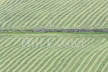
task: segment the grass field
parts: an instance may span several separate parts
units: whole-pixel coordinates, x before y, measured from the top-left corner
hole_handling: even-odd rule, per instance
[[[108,72],[108,19],[108,0],[0,0],[0,72]],[[62,30],[57,30],[60,29]],[[37,31],[40,30],[42,31]]]
[[[107,72],[108,70],[108,34],[81,34],[61,33],[46,33],[28,34],[14,33],[8,34],[10,33],[4,33],[6,34],[1,33],[0,36],[0,72]],[[35,43],[34,45],[32,44]]]
[[[0,0],[0,29],[24,29],[41,28],[75,28],[89,28],[93,29],[98,28],[107,28],[108,26],[108,16],[107,12],[108,8],[107,3],[108,5],[108,0]]]

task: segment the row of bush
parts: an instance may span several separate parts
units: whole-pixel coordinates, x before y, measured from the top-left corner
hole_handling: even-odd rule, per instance
[[[0,30],[0,32],[108,32],[107,28],[106,30],[98,29],[26,29],[22,30],[18,29],[16,30],[9,29],[5,30]]]

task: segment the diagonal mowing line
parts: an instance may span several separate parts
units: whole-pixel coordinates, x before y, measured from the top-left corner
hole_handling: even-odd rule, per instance
[[[14,40],[14,39],[13,38],[13,40]],[[5,49],[4,48],[4,50],[5,50]]]
[[[83,58],[83,56],[84,55],[87,53],[87,50],[83,55],[81,56],[80,56],[72,67],[72,68],[69,69],[69,72],[74,68],[76,64],[80,59],[82,56]],[[90,50],[88,50],[89,53]],[[71,64],[71,63],[70,62],[70,64]],[[66,70],[65,69],[65,71],[66,71]]]
[[[9,66],[11,64],[12,64],[13,61],[15,61],[15,59],[16,59],[20,56],[22,55],[20,55],[15,58],[13,57],[14,58],[11,62],[10,60],[7,61],[10,61],[8,65],[7,63],[7,66],[4,67],[2,64],[2,68],[3,66],[4,68],[3,67],[1,71],[5,70],[5,68]],[[26,50],[22,53],[20,54],[24,54],[24,52],[28,51]]]
[[[70,72],[77,63],[78,62],[80,58],[79,56],[79,59],[77,59],[76,63],[73,65],[69,72]],[[104,40],[99,43],[100,44],[104,42],[104,41]],[[89,50],[84,53],[86,54]],[[96,46],[95,44],[93,48]],[[92,52],[88,55],[89,56]],[[96,43],[99,41],[95,42]],[[89,48],[89,47],[88,46],[88,48]],[[82,54],[82,56],[83,56],[83,55]]]
[[[39,22],[37,22],[37,24],[40,23],[45,17],[47,17],[47,15],[49,15],[48,13],[47,15],[44,16]],[[64,5],[62,5],[62,6],[65,6],[66,3],[68,3],[66,2],[66,3],[64,3]],[[36,27],[36,25],[34,27]],[[51,13],[49,12],[49,13]],[[60,7],[61,7],[61,6]],[[58,7],[59,8],[59,7]],[[55,12],[56,13],[56,12]]]
[[[39,56],[38,59],[34,61],[34,63],[26,71],[29,71],[31,68],[32,70],[35,69],[33,68],[36,64],[41,58],[48,54],[47,53],[49,53],[49,51],[48,50],[44,54],[43,53],[38,54],[37,56]],[[52,51],[48,56],[51,54],[57,51],[58,49],[50,49],[50,51]],[[31,60],[35,59],[36,57]],[[52,50],[53,50],[53,51]],[[42,54],[42,55],[41,55]],[[31,61],[30,61],[31,62]],[[35,68],[36,68],[36,67]]]
[[[71,70],[73,68],[69,69]],[[93,46],[93,48],[94,48],[94,47]],[[96,50],[96,49],[95,48],[95,50]],[[78,61],[78,60],[77,59],[77,61]],[[74,65],[75,65],[75,64],[74,63]],[[74,66],[73,65],[73,67],[74,67]],[[70,71],[69,71],[69,72],[70,72]]]
[[[49,57],[48,62],[47,60],[45,64],[43,64],[43,65],[39,70],[39,72],[45,68],[46,66],[47,64],[48,66],[48,64],[52,59],[54,63],[57,59],[58,58],[61,56],[63,56],[61,55],[65,53],[70,49],[66,49],[68,50],[63,51],[59,56],[58,53],[57,53],[50,58]],[[56,58],[54,58],[55,56]],[[58,57],[56,57],[56,56],[57,56]],[[47,68],[48,68],[49,67],[47,67]]]
[[[101,27],[108,22],[108,18],[104,21],[104,23],[100,25],[100,24],[104,18],[104,15],[99,22],[98,22],[96,26],[99,25],[101,26],[99,27]],[[106,12],[105,16],[108,17],[108,15]]]
[[[8,49],[6,48],[1,52],[0,53],[6,52],[5,53],[4,55],[2,54],[0,55],[2,55],[1,58],[3,57],[7,57],[5,56],[3,56],[6,54],[10,51],[11,51],[11,50],[5,51]],[[17,40],[17,42],[18,42],[18,41]],[[13,48],[12,47],[12,49],[13,49]],[[12,53],[13,52],[11,52],[11,53]]]
[[[57,66],[60,62],[65,56],[61,59],[60,59],[59,63],[55,66]],[[53,70],[50,71],[53,72],[54,68],[55,69],[54,67]],[[70,47],[70,49],[71,49],[71,48]],[[50,67],[51,67],[51,66],[50,65]],[[47,68],[47,70],[48,70],[48,69]]]
[[[4,0],[2,0],[0,3],[0,5],[2,5],[7,2]]]
[[[106,55],[102,60],[98,66],[95,71],[97,71],[99,69],[99,65],[100,67],[102,63],[108,55],[108,49],[103,53],[102,54],[104,54],[105,52]],[[98,56],[99,57],[96,59],[94,63],[98,60],[97,59],[100,60],[98,58],[100,57],[103,57],[101,56],[103,55],[99,56]],[[92,66],[92,68],[93,68],[93,67]],[[94,65],[94,64],[93,64],[93,65]]]
[[[93,57],[89,60],[88,64],[85,66],[85,68],[83,68],[82,72],[84,72],[84,71],[89,64]],[[101,47],[105,46],[105,44],[107,44],[108,42],[103,45]],[[107,47],[107,46],[106,46]],[[105,47],[104,47],[105,48]]]
[[[4,42],[5,39],[5,37],[2,37],[0,38],[0,42],[1,42],[0,44],[0,47],[1,47],[2,42]],[[1,49],[1,48],[0,48]]]
[[[33,14],[34,14],[36,13],[31,14],[30,11],[28,14],[23,17],[25,18],[21,17],[24,18],[22,20],[18,19],[20,20],[16,22],[18,23],[14,23],[19,25],[17,26],[20,27],[20,25],[21,25],[25,24],[23,25],[27,24],[22,22],[28,21],[27,22],[29,21],[27,20],[31,18]],[[12,20],[11,19],[11,21],[12,21]],[[14,20],[13,19],[13,21],[14,21]],[[11,23],[10,22],[10,24],[11,24]],[[9,26],[9,25],[8,24],[8,26]],[[23,27],[24,26],[22,26],[22,27]]]
[[[75,58],[77,55],[80,55],[85,52],[82,52],[86,49],[79,49],[80,51],[76,54],[73,56],[71,60]],[[62,71],[63,72],[65,71],[63,70],[62,65],[63,65],[67,62],[66,61],[71,57],[69,56],[65,61],[61,66],[56,72],[59,72],[60,70],[62,67]],[[64,69],[68,66],[67,64],[66,67]]]
[[[14,2],[18,2],[15,0],[10,0],[12,1],[9,0],[9,2],[8,4],[3,4],[6,6],[2,6],[2,8],[7,10],[7,9],[15,4]],[[8,1],[4,1],[7,2],[8,2]]]
[[[3,20],[5,19],[3,18],[6,18],[8,14],[6,14],[4,13],[2,17],[0,19]],[[4,16],[4,14],[5,14],[5,15]],[[11,13],[11,15],[12,15],[12,14]]]
[[[15,38],[13,39],[12,39],[9,43],[4,46],[7,47],[10,45],[12,45],[10,44],[16,40],[16,38]]]
[[[106,55],[98,66],[96,70],[94,71],[97,71],[99,67],[108,55],[108,52]],[[108,50],[107,49],[107,51],[108,51]]]
[[[19,71],[22,72],[22,71],[26,66],[27,68],[27,66],[30,62],[30,60],[32,57],[33,56],[40,50],[42,49],[37,49],[39,50],[34,51],[32,54],[22,61],[22,66],[24,62],[28,60],[29,62]],[[16,68],[17,70],[19,69],[17,68]],[[21,65],[21,64],[20,63],[20,65]],[[15,70],[14,69],[14,71],[15,71]]]
[[[107,9],[106,11],[102,9],[104,9],[108,6],[104,7],[104,8],[99,10],[93,17],[96,17],[97,13],[98,15],[100,11],[101,14],[93,21],[94,22],[90,24],[92,24],[91,27],[94,23],[95,26],[95,22],[102,16],[105,16],[103,14],[107,13]],[[98,24],[97,22],[96,26]]]
[[[32,25],[35,21],[32,21],[34,22],[29,25],[28,26],[28,27]],[[43,16],[42,14],[40,17]],[[47,13],[47,12],[48,11],[44,12]],[[37,20],[38,20],[38,19],[37,18]],[[35,27],[35,26],[34,25],[34,27]]]
[[[55,13],[53,15],[57,13],[59,13],[55,11],[57,11],[57,9],[60,10],[62,9],[64,7],[67,7],[64,5],[68,2],[66,2],[63,4],[61,9],[59,9],[61,7],[60,5],[60,7],[55,6],[57,7],[55,8],[57,8],[53,13]],[[46,14],[48,15],[51,14],[51,13]],[[62,4],[62,3],[61,2],[61,4]],[[49,17],[50,19],[50,16]],[[51,16],[52,16],[52,15],[51,15]]]
[[[6,38],[6,40],[1,43],[3,44],[0,44],[0,47],[2,47],[4,43],[5,45],[7,41],[11,40],[11,38]],[[4,39],[5,39],[5,38],[4,37]]]
[[[20,8],[20,7],[24,8],[25,6],[29,4],[34,3],[33,1],[26,2],[28,1],[25,2],[27,3],[22,3],[23,0],[19,1],[21,0],[17,0],[20,2],[16,4],[13,8],[13,10],[18,11],[16,10]],[[12,12],[11,9],[10,12]]]
[[[14,45],[13,43],[12,46],[16,46],[17,45],[20,46],[19,42],[22,40],[20,39],[18,39],[16,43],[15,41]],[[19,44],[19,45],[18,45],[18,44]]]
[[[51,58],[53,58],[55,55],[59,54],[60,52],[62,52],[63,49],[61,49],[59,51],[55,50],[51,52],[49,55],[48,55],[41,62],[39,62],[39,64],[36,66],[37,67],[32,70],[32,72],[34,72],[40,70],[40,69],[38,69],[41,64],[44,63],[45,60],[47,60],[48,57],[53,56]],[[56,52],[57,51],[57,52]],[[38,62],[38,61],[37,62]],[[38,69],[38,70],[37,70]]]
[[[102,71],[103,68],[108,61],[108,53],[105,59],[99,67],[99,70],[98,68],[97,72]],[[108,71],[107,69],[106,71]]]
[[[23,64],[27,59],[28,58],[34,54],[35,51],[35,53],[40,50],[39,48],[36,52],[35,49],[33,49],[31,50],[19,59],[6,71],[9,72],[10,68],[11,69],[16,65],[17,65],[19,66],[15,66],[17,67],[13,70],[13,72],[17,70],[18,70],[18,69],[22,64],[23,66]],[[20,61],[22,62],[18,65],[19,61]],[[31,54],[30,56],[28,55]],[[28,56],[27,58],[25,57]],[[34,52],[33,53],[33,51],[34,51]]]
[[[32,12],[30,10],[30,13],[29,11],[27,15]],[[25,12],[27,11],[23,12],[23,13],[27,13]],[[19,15],[20,13],[21,12],[18,13]],[[20,17],[22,15],[18,16]],[[35,14],[34,12],[33,14]],[[33,3],[33,2],[32,1],[32,3]],[[20,20],[19,19],[19,21],[20,21]],[[10,24],[11,24],[11,23],[10,22]]]
[[[9,57],[9,55],[11,56],[12,55],[12,53],[15,53],[15,50],[17,52],[18,51],[18,48],[15,49],[14,50],[13,49],[8,50],[5,54],[5,56],[4,55],[0,58],[1,64],[4,58],[6,58]],[[6,53],[8,54],[7,56]],[[13,51],[12,50],[13,50]],[[10,51],[10,52],[9,52]],[[9,54],[8,53],[9,53]],[[4,57],[3,57],[4,56]]]
[[[55,19],[57,16],[61,14],[64,14],[62,15],[57,19],[59,23],[57,25],[58,28],[60,24],[62,24],[63,21],[65,21],[64,23],[66,22],[65,20],[66,20],[68,16],[70,16],[72,13],[76,12],[78,8],[76,9],[76,7],[74,5],[76,5],[77,4],[77,0],[76,3],[73,4],[72,5],[69,5],[69,7],[64,10],[62,13],[61,12],[59,14],[55,16]],[[69,8],[71,8],[70,11]],[[71,10],[72,12],[70,13]],[[65,13],[64,11],[66,11]],[[67,14],[67,13],[69,13]],[[62,18],[64,18],[62,19]],[[72,8],[71,7],[72,7]],[[56,22],[55,22],[56,23]]]
[[[4,2],[4,5],[10,1],[8,0]]]
[[[49,12],[46,18],[43,18],[47,20],[43,20],[43,22],[42,22],[43,24],[48,24],[46,26],[48,26],[50,22],[51,23],[50,21],[52,20],[49,21],[50,18],[54,16],[58,13],[58,10],[59,12],[62,10],[62,8],[66,8],[68,6],[66,5],[68,3],[68,1],[67,2],[64,2],[64,5],[63,2],[61,2],[60,3],[56,5],[56,7],[54,8],[55,10],[53,12],[50,12],[50,13]],[[60,7],[62,7],[61,9]],[[52,15],[52,13],[54,14]],[[60,5],[58,6],[58,5]],[[41,25],[41,26],[43,26]],[[61,6],[62,5],[62,6]],[[56,9],[55,8],[56,8]],[[57,11],[57,12],[56,11]],[[49,21],[49,22],[48,21]],[[48,23],[47,23],[48,22]]]
[[[91,17],[92,12],[88,17],[88,18],[85,19],[85,21],[84,20],[81,24],[85,24],[83,23],[86,22],[86,19],[88,19],[90,21],[88,22],[89,24],[91,20],[92,22],[93,16],[92,16],[90,20],[89,18],[90,15]],[[95,21],[93,21],[94,22],[89,25],[92,26],[93,26]],[[97,12],[94,16],[98,14]],[[99,11],[98,11],[99,13],[102,9]],[[97,16],[97,18],[98,18],[98,17]],[[96,20],[96,19],[95,18],[95,20]]]
[[[13,17],[6,22],[6,23],[11,20],[14,16]],[[12,12],[11,16],[13,14]],[[5,24],[2,26],[3,27]],[[16,16],[16,15],[15,14],[15,16]]]
[[[41,9],[43,7],[42,5]],[[42,16],[41,14],[40,18]],[[36,27],[35,25],[34,27]],[[45,5],[46,5],[46,4],[45,3]],[[45,11],[45,13],[46,13],[46,12]],[[44,13],[43,12],[43,14],[44,14]],[[35,22],[35,21],[34,20],[34,22]]]
[[[25,50],[25,49],[21,49],[15,53],[12,57],[10,57],[6,61],[4,60],[5,62],[0,66],[3,67],[7,62],[9,62],[7,65],[7,66],[5,66],[4,68],[1,68],[1,72],[3,70],[7,67],[13,62],[13,60],[12,61],[9,60],[13,59],[13,58],[15,59],[17,58],[23,54],[26,53],[27,50],[29,50],[29,49],[27,49]],[[16,58],[14,58],[16,55],[19,54]],[[23,51],[23,52],[22,52]],[[9,61],[10,61],[10,62]]]
[[[74,67],[76,66],[74,65],[73,69],[72,67],[70,71],[72,70],[72,72],[74,68],[75,68],[75,72],[77,68]],[[80,60],[76,61],[78,62]],[[101,50],[100,49],[100,51],[101,51]],[[77,65],[77,62],[76,64]],[[78,71],[77,70],[77,72],[78,72]]]
[[[15,20],[11,21],[10,23],[8,26],[14,21],[21,17],[23,14],[20,14],[20,12],[15,15],[16,18],[14,18]],[[2,28],[5,27],[6,24],[6,22],[2,25]],[[10,19],[11,20],[13,17]],[[12,13],[11,15],[13,15]],[[20,21],[18,20],[18,21]],[[20,14],[20,15],[19,14]],[[18,16],[18,17],[17,17]]]
[[[31,2],[32,2],[32,1],[31,0]],[[12,14],[11,13],[11,15],[12,15]]]
[[[20,0],[14,0],[12,2],[12,0],[8,2],[10,2],[8,6],[5,8],[2,9],[8,10],[8,8],[14,6],[12,5],[17,5],[17,2]]]
[[[63,72],[64,72],[64,71],[68,66],[69,65],[71,64],[69,63],[73,61],[71,60],[65,68],[64,67]],[[95,47],[95,44],[96,42],[97,44],[97,40],[95,43],[92,44],[90,44],[92,45],[88,47],[88,48],[94,45],[94,47],[90,48],[91,49]],[[90,50],[86,50],[86,52],[88,51]],[[75,58],[76,57],[77,56],[76,54]],[[72,60],[73,59],[74,59],[73,57]],[[92,39],[92,41],[93,41],[93,40]]]
[[[7,13],[12,13],[13,11],[14,10],[19,9],[21,6],[23,8],[24,7],[28,4],[35,3],[31,1],[27,3],[24,5],[25,4],[20,5],[20,3],[23,1],[21,1],[15,6],[14,6],[13,10],[8,10],[9,12]]]
[[[46,49],[40,52],[36,55],[34,56],[36,57],[31,57],[29,55],[28,59],[28,62],[20,71],[24,72],[23,71],[23,70],[26,71],[30,69],[31,69],[32,66],[31,65],[29,66],[31,67],[27,68],[26,69],[27,65],[32,64],[31,62],[35,62],[33,61],[37,56],[38,58],[39,54],[45,53],[46,54],[45,52],[49,51],[48,50],[48,48],[46,48]],[[37,52],[34,52],[31,56],[35,54]],[[29,60],[30,57],[31,59]],[[24,59],[24,61],[25,61],[25,60]]]
[[[88,72],[90,72],[94,66],[95,64],[98,60],[100,56],[104,53],[106,53],[104,52],[108,50],[108,49],[105,49],[97,58],[92,64],[93,65],[89,68]],[[106,54],[101,63],[102,63],[104,59],[107,55],[108,54]],[[98,69],[98,68],[97,67],[97,69]]]
[[[79,8],[74,9],[76,8],[74,6],[72,10],[69,11],[73,11],[68,15],[67,16],[67,17],[72,14],[74,13],[74,15],[70,17],[71,18],[66,21],[64,22],[66,23],[76,14],[81,10],[77,11]],[[67,27],[71,24],[73,23],[71,23],[67,25]],[[85,3],[80,6],[83,6],[85,4],[87,3]],[[85,8],[84,6],[83,10]],[[59,22],[58,26],[60,24]],[[73,5],[74,5],[74,4],[73,3]],[[89,4],[88,3],[88,5],[89,5]],[[63,20],[62,19],[62,21],[63,21]]]
[[[64,62],[62,65],[71,57],[70,55]],[[58,72],[62,67],[62,66],[57,70]]]
[[[83,7],[83,9],[76,11],[78,12],[74,11],[76,12],[72,15],[74,16],[69,17],[71,18],[67,20],[66,23],[73,17],[77,14],[78,14],[70,23],[70,24],[66,25],[69,26],[71,24],[72,24],[72,22],[73,22],[81,15],[79,14],[77,13],[82,12],[82,13],[86,10],[84,10],[86,7],[87,6]],[[85,3],[81,5],[81,7],[86,4],[89,6],[91,4],[91,2],[92,4],[92,5],[89,7],[86,9],[90,9],[91,7],[92,6],[97,2],[94,2],[93,4],[92,1],[88,3],[87,2],[89,1],[86,2]],[[78,9],[79,9],[79,8],[78,7]],[[73,24],[73,26],[74,26],[74,25]]]
[[[1,59],[3,61],[7,58],[11,56],[12,54],[16,53],[19,48],[16,48],[14,51],[13,48],[9,49],[11,50],[3,51],[6,53],[2,54]],[[2,53],[3,53],[3,52],[2,51]]]
[[[94,51],[91,52],[91,53],[87,55],[83,61],[77,69],[76,72],[81,71],[80,68],[82,65],[82,63],[83,65],[85,61]],[[99,45],[105,41],[106,40],[102,40],[99,44]],[[96,44],[98,42],[97,40]],[[86,67],[86,66],[85,65],[85,67]]]
[[[104,67],[103,66],[102,72],[107,72],[108,70],[108,61]]]
[[[48,66],[50,67],[46,69],[45,72],[48,72],[51,68],[52,67],[53,67],[51,71],[49,72],[53,72],[53,70],[55,70],[58,65],[59,65],[62,59],[69,55],[73,54],[72,51],[74,50],[71,50],[63,56],[59,61],[56,66],[56,67],[52,66],[56,63],[57,57],[55,61],[53,61],[53,63]],[[58,58],[59,58],[59,57],[58,56]]]
[[[86,14],[83,15],[82,20],[84,16],[86,16],[87,15],[87,13],[90,13],[89,15],[86,17],[85,20],[82,21],[82,23],[79,26],[80,26],[85,23],[84,22],[86,22],[87,19],[89,19],[90,17],[93,13],[96,13],[96,11],[98,11],[99,9],[103,4],[100,7],[97,6],[102,3],[101,2],[96,5],[95,5],[96,6],[86,13]],[[95,10],[92,12],[91,11],[93,10],[94,8]],[[89,20],[90,21],[92,18]],[[90,23],[88,22],[88,23]],[[98,8],[97,7],[98,7]],[[96,8],[96,9],[95,9]],[[91,13],[90,13],[91,12]]]
[[[51,58],[44,64],[48,64],[46,63],[48,62],[53,58]],[[61,53],[61,55],[56,58],[56,59],[62,55]],[[45,66],[41,68],[43,68],[46,66],[44,65]],[[63,53],[64,53],[64,52],[63,51]],[[56,60],[55,59],[55,61],[56,61]],[[40,70],[41,70],[41,69],[40,68]]]
[[[9,68],[15,65],[12,65],[14,63],[14,61],[17,61],[17,60],[14,60],[18,58],[15,58],[11,62],[8,68]],[[15,62],[15,64],[18,62]],[[27,54],[28,54],[30,51]],[[23,57],[23,54],[22,57]],[[18,60],[19,60],[19,59]],[[12,62],[13,62],[13,63]],[[4,71],[4,70],[3,70]]]
[[[78,2],[74,3],[73,5],[72,4],[69,5],[69,7],[67,8],[68,5],[65,5],[65,4],[67,4],[67,3],[64,3],[64,5],[60,6],[62,7],[61,9],[59,9],[60,11],[63,10],[63,9],[68,10],[68,8],[69,8],[73,6]],[[58,12],[55,12],[55,11],[53,12],[53,16],[55,16],[53,19],[56,19],[56,17],[60,14],[57,14]],[[52,15],[48,16],[47,20],[44,20],[43,24],[49,19],[50,19]],[[67,13],[68,11],[64,13]],[[54,15],[57,14],[56,16]],[[62,9],[62,8],[64,8]],[[49,25],[47,24],[47,25]],[[60,12],[61,13],[61,12]],[[63,12],[62,13],[63,13]]]
[[[21,13],[18,13],[12,17],[7,21],[4,23],[3,24],[1,27],[4,28],[6,23],[7,22],[11,20],[12,18],[17,19],[18,17],[17,16]],[[2,19],[7,17],[9,15],[5,14],[2,18]],[[13,13],[11,14],[10,15],[10,16],[14,14]],[[10,22],[9,26],[11,24]],[[20,17],[20,16],[19,15],[19,17]],[[17,18],[14,18],[15,17]]]
[[[12,27],[13,27],[20,21],[24,19],[22,18],[24,18],[30,14],[31,13],[29,13],[25,15],[17,21],[16,22]]]
[[[85,18],[85,20],[83,20],[81,24],[78,25],[80,26],[85,23],[84,23],[87,19],[90,18],[90,17],[94,13],[99,10],[100,7],[102,7],[104,5],[105,2],[102,5],[101,2],[95,5],[95,7],[94,7],[93,8],[82,16],[80,19],[83,19],[83,17],[87,15],[87,13],[91,13]],[[91,12],[93,9],[96,9],[93,12]],[[100,3],[101,5],[99,6]],[[90,19],[91,20],[92,18]],[[98,6],[99,6],[99,7]],[[98,8],[97,7],[98,7]],[[80,20],[79,20],[80,21]],[[78,21],[77,21],[78,22]],[[89,22],[88,23],[89,23]]]
[[[41,6],[41,8],[48,4],[45,4],[45,5]],[[24,24],[23,27],[25,27],[27,24]],[[36,15],[34,16],[35,17]],[[34,22],[36,22],[34,21]],[[35,13],[34,13],[35,14]],[[44,14],[44,13],[43,13]],[[38,14],[37,14],[38,15]],[[37,23],[38,24],[38,23]],[[28,26],[29,27],[29,26]],[[35,26],[36,27],[36,26]]]
[[[99,11],[94,15],[93,17],[95,17],[95,15],[97,15],[100,11],[103,11],[103,12],[101,12],[101,13],[90,26],[92,26],[99,17],[108,10],[105,11],[102,10],[107,7],[107,5],[105,7],[101,8],[101,6],[103,6],[105,3],[102,4],[99,8],[97,8]],[[101,9],[100,8],[101,8]],[[91,14],[90,15],[91,15]]]
[[[60,63],[60,62],[65,56],[62,58],[61,58],[59,62],[56,66],[57,67]],[[56,68],[54,68],[50,71],[53,72],[53,70]],[[77,51],[76,49],[76,51],[72,53],[72,55]],[[70,56],[71,56],[71,55],[70,54]],[[68,59],[68,58],[67,57],[67,59]],[[65,59],[65,61],[66,61],[66,60]],[[64,61],[64,63],[65,63],[65,62]],[[61,65],[61,67],[62,67],[62,66]]]
[[[99,53],[102,49],[99,50],[99,51],[94,54],[92,53],[96,51],[97,50],[93,51],[91,51],[93,52],[89,54],[86,58],[86,59],[84,59],[83,63],[84,65],[84,62],[87,58],[91,58],[88,63],[88,64],[85,64],[87,65],[83,67],[86,67],[92,59],[95,55]],[[78,69],[79,67],[76,69],[76,72],[80,72],[78,71],[84,72],[82,71],[83,69],[84,68],[80,69],[82,68]],[[90,55],[93,55],[93,57],[92,56],[90,57]],[[80,66],[84,66],[82,65],[80,65]],[[106,49],[105,47],[104,49]],[[82,63],[81,62],[81,64],[82,64]]]

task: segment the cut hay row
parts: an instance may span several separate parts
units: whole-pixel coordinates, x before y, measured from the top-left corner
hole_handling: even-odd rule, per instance
[[[2,72],[107,72],[108,62],[108,35],[106,34],[96,35],[98,34],[85,35],[87,34],[64,34],[66,35],[60,34],[22,34],[18,34],[20,35],[14,34],[8,34],[6,37],[5,34],[1,34],[0,37],[0,62],[1,60],[0,67],[1,67],[0,70]],[[38,45],[38,44],[42,42],[42,48],[40,47],[36,48],[36,47],[33,48],[32,46],[26,47],[28,46],[22,47],[22,42],[23,38],[27,43],[29,39],[31,41],[28,43],[32,44],[38,37],[38,39],[40,38],[36,44]],[[76,47],[68,46],[63,46],[62,44],[63,42],[69,44],[72,39],[72,43],[79,43],[81,41],[85,42],[83,49],[80,45]],[[47,43],[49,39],[49,37],[51,41],[49,41],[51,45],[51,46],[48,47],[46,43]],[[60,44],[60,46],[56,46],[59,44]],[[61,45],[62,47],[60,47]],[[58,39],[55,39],[56,38]]]
[[[47,28],[45,29],[54,28],[87,28],[91,29],[102,28],[107,28],[108,26],[107,6],[108,1],[106,0],[31,0],[0,0],[0,29],[25,29],[42,28]]]

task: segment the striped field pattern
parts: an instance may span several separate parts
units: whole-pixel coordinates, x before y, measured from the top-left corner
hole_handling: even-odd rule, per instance
[[[108,72],[108,35],[106,34],[99,34],[101,35],[95,34],[88,34],[90,35],[84,34],[46,34],[42,33],[44,34],[1,34],[0,37],[0,72]],[[36,44],[32,45],[33,43],[36,39],[39,39]],[[49,45],[45,44],[47,43],[51,44]],[[83,42],[83,44],[79,43],[82,42]],[[64,44],[61,43],[65,42],[64,43]],[[71,45],[74,44],[76,45]],[[27,45],[26,43],[27,41]],[[67,45],[68,44],[70,45]]]
[[[76,28],[88,28],[92,29],[99,28],[108,28],[108,0],[0,0],[0,29],[25,29],[42,28]]]

